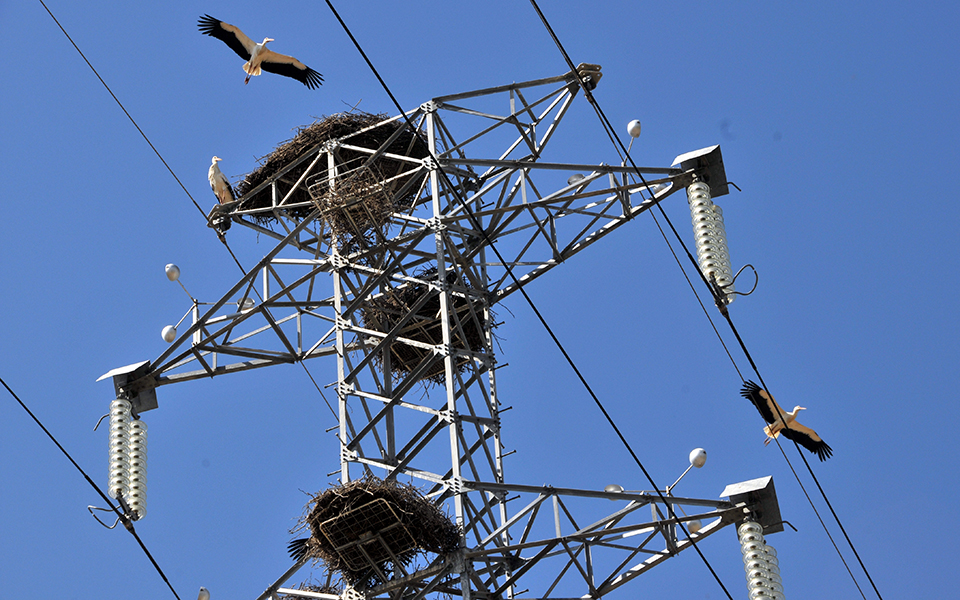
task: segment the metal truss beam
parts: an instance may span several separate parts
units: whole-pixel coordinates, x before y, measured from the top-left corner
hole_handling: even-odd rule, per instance
[[[495,303],[621,227],[701,175],[696,167],[631,169],[625,166],[540,161],[580,88],[575,72],[559,76],[435,98],[406,113],[430,155],[422,159],[397,153],[393,144],[406,129],[401,115],[312,148],[236,202],[216,207],[209,222],[223,231],[226,220],[275,239],[276,246],[218,300],[206,306],[194,301],[192,324],[136,379],[116,383],[119,391],[130,395],[159,386],[326,356],[336,357],[341,481],[376,472],[386,479],[404,477],[420,481],[430,499],[448,506],[462,531],[461,551],[416,570],[398,567],[387,582],[371,589],[347,589],[347,599],[417,600],[433,593],[500,600],[522,596],[520,585],[538,586],[538,597],[600,597],[732,522],[744,507],[721,501],[516,485],[506,483],[494,344]],[[356,183],[384,157],[399,167],[371,185]],[[317,199],[351,185],[358,198],[334,209]],[[394,210],[372,216],[363,199],[374,193],[386,196]],[[691,537],[677,537],[677,524],[695,519],[711,521]],[[381,126],[394,133],[376,147],[365,144],[363,135]],[[260,597],[272,597],[303,564],[295,565]],[[582,64],[577,70],[595,86],[600,77],[600,66]],[[424,380],[437,384],[435,396],[409,393]],[[665,517],[681,506],[698,508],[690,517]],[[338,216],[356,229],[345,234],[331,225]],[[253,207],[248,199],[268,193],[271,202]],[[651,510],[649,519],[637,516],[644,506]],[[357,225],[376,215],[375,226]],[[494,258],[492,243],[504,259]]]

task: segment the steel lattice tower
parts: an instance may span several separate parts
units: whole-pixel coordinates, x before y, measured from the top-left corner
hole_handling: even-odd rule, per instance
[[[346,589],[344,597],[418,600],[428,595],[445,594],[469,598],[598,598],[617,588],[760,506],[759,496],[732,496],[730,501],[682,498],[654,493],[568,489],[512,484],[504,472],[493,306],[670,195],[698,181],[709,185],[716,196],[727,192],[718,146],[688,154],[674,167],[640,169],[646,183],[632,181],[633,167],[548,162],[541,158],[584,82],[594,87],[600,79],[600,66],[581,65],[576,73],[435,98],[406,113],[371,126],[387,132],[378,146],[365,143],[367,129],[314,147],[234,203],[216,208],[209,222],[221,232],[236,224],[273,239],[276,246],[205,311],[195,304],[192,323],[157,359],[110,371],[119,397],[129,400],[137,414],[156,407],[156,387],[325,356],[336,357],[341,482],[368,474],[417,482],[428,498],[445,505],[462,529],[461,550],[412,572],[398,568],[389,581],[371,589]],[[260,598],[272,597],[302,567],[302,560],[272,584]],[[687,538],[677,523],[696,520],[707,524]],[[373,198],[392,209],[373,215],[364,200]],[[405,116],[417,132],[403,153],[396,146],[410,131]],[[435,383],[428,394],[410,392],[427,379]],[[247,199],[258,195],[271,200],[253,207]],[[426,143],[427,153],[415,152],[415,145]]]

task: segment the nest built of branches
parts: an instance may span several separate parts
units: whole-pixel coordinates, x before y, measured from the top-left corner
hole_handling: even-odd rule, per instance
[[[335,486],[317,494],[305,507],[305,515],[294,532],[309,528],[311,534],[305,545],[305,556],[323,560],[329,569],[340,574],[345,582],[354,587],[371,587],[388,581],[392,573],[409,565],[419,553],[430,552],[440,555],[457,550],[460,542],[460,530],[439,507],[422,496],[416,487],[388,481],[370,475],[362,479]]]
[[[309,185],[310,195],[323,212],[321,218],[335,239],[341,252],[347,254],[375,247],[386,239],[386,225],[392,213],[409,207],[416,194],[397,197],[392,194],[394,182],[388,182],[376,166],[359,168],[348,174],[339,176],[332,186],[326,178]]]
[[[338,171],[349,172],[360,167],[401,128],[399,136],[385,149],[386,153],[420,160],[430,155],[428,145],[418,132],[408,127],[404,121],[389,120],[387,116],[358,112],[334,114],[321,119],[308,126],[299,128],[293,138],[283,143],[267,156],[261,159],[261,165],[242,180],[236,187],[237,194],[242,198],[239,211],[273,207],[273,193],[269,185],[252,195],[248,194],[319,146],[331,141],[370,150],[366,152],[340,146],[334,150]],[[391,195],[390,208],[411,205],[418,194],[420,186],[415,183],[417,163],[381,154],[370,166],[369,172],[377,179],[382,191]],[[299,185],[286,202],[288,216],[302,218],[313,212],[315,199],[304,185]],[[287,171],[277,180],[278,198],[285,197],[313,161],[308,158]],[[277,217],[271,212],[253,213],[252,218],[262,225],[277,221]],[[357,199],[353,198],[344,200],[345,193],[326,183],[318,187],[331,190],[341,203],[353,205]],[[327,162],[321,159],[322,164],[318,165],[321,180],[327,180]]]
[[[387,333],[397,325],[426,294],[432,295],[400,329],[398,336],[435,347],[443,343],[442,326],[440,318],[441,305],[439,293],[422,283],[411,283],[390,289],[382,295],[372,299],[360,309],[360,317],[367,328]],[[486,319],[483,300],[473,297],[468,299],[454,293],[450,309],[456,316],[451,322],[451,339],[453,347],[482,353],[486,347]],[[390,347],[390,370],[397,377],[409,376],[428,355],[434,354],[432,350],[395,340]],[[443,360],[438,360],[421,375],[421,379],[436,383],[444,383],[445,371]],[[451,270],[446,276],[447,284],[463,284],[462,278]],[[421,279],[431,280],[436,278],[437,268],[431,268],[417,275]],[[455,365],[461,372],[471,360],[460,357]],[[378,355],[376,359],[378,366],[383,367],[383,357]]]

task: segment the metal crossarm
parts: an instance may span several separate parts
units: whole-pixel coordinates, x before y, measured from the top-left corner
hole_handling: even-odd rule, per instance
[[[529,586],[535,598],[599,598],[742,516],[744,504],[658,495],[524,486],[506,483],[495,343],[496,303],[631,221],[702,175],[699,163],[639,169],[645,183],[633,180],[637,170],[622,165],[551,162],[545,159],[584,77],[599,82],[600,66],[582,64],[575,73],[434,98],[405,114],[386,119],[310,147],[236,201],[216,208],[210,215],[210,226],[238,225],[275,240],[275,247],[214,303],[193,305],[191,323],[158,358],[116,384],[121,396],[169,384],[327,356],[335,357],[341,483],[375,472],[386,480],[417,481],[431,499],[445,505],[461,531],[460,550],[417,569],[378,573],[379,586],[346,590],[345,599],[417,600],[433,593],[498,600],[521,597],[520,585]],[[378,565],[404,533],[386,524],[376,531],[355,532],[357,540],[339,549],[353,561]],[[298,563],[260,597],[272,597],[304,563]],[[696,520],[709,522],[687,538],[679,524]],[[692,509],[690,516],[677,517],[665,504]],[[436,394],[411,393],[419,384],[436,386]],[[650,508],[649,518],[639,518],[642,508]]]

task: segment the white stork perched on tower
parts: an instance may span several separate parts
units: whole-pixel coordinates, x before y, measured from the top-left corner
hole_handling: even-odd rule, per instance
[[[247,74],[245,84],[249,82],[251,76],[259,76],[262,70],[296,79],[310,89],[315,89],[323,83],[322,75],[293,57],[274,52],[266,47],[267,42],[276,41],[267,37],[259,44],[254,42],[235,26],[218,20],[209,15],[205,15],[198,20],[198,27],[202,33],[221,40],[242,58],[247,61],[242,67]]]
[[[832,448],[822,440],[816,432],[796,421],[796,416],[800,410],[807,410],[803,407],[797,405],[792,412],[784,411],[770,394],[752,381],[746,381],[741,391],[741,395],[752,402],[769,425],[764,427],[764,432],[767,436],[764,442],[766,446],[770,440],[782,434],[787,438],[799,444],[816,455],[822,461],[832,456]]]
[[[208,178],[210,185],[220,204],[224,204],[231,201],[235,200],[234,193],[230,184],[227,178],[220,169],[217,163],[223,159],[213,155],[211,165],[208,171]]]

